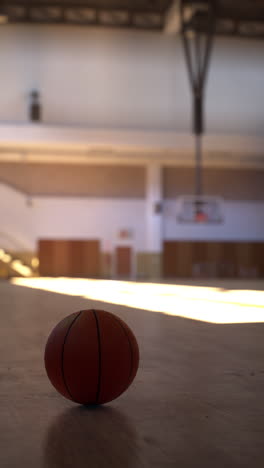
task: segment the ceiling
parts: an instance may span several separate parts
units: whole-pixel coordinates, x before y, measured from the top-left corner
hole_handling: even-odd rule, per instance
[[[181,3],[189,12],[186,27],[202,31],[206,28],[207,12],[213,4],[216,17],[215,28],[216,34],[230,36],[250,37],[259,39],[264,37],[264,0],[12,0],[0,1],[0,8],[2,12],[0,19],[2,23],[6,20],[11,23],[60,24],[74,24],[86,26],[96,26],[129,28],[145,30],[158,30],[176,34],[181,29],[180,12]]]

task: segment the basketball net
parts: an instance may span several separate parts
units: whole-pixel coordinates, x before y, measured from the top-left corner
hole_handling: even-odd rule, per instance
[[[203,222],[207,222],[208,220],[208,215],[202,211],[197,211],[195,215],[195,221],[198,222],[202,223]]]

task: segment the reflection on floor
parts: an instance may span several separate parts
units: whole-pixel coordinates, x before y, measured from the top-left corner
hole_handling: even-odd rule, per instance
[[[94,300],[161,313],[214,323],[251,323],[264,322],[264,291],[254,289],[254,282],[241,282],[241,290],[237,280],[235,284],[238,289],[225,289],[224,285],[232,288],[232,282],[219,283],[219,287],[210,285],[206,286],[197,286],[195,282],[187,284],[175,284],[151,283],[87,279],[53,278],[38,278],[22,279],[18,278],[12,280],[13,284],[53,292],[83,297]],[[242,285],[248,287],[242,290]]]

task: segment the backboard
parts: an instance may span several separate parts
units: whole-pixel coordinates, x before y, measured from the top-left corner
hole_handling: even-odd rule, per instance
[[[203,196],[187,195],[186,196],[182,196],[177,199],[177,221],[183,223],[208,224],[222,223],[224,221],[223,210],[223,200],[219,197],[201,195]]]

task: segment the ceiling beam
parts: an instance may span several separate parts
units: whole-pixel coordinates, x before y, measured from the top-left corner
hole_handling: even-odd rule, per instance
[[[73,24],[89,26],[107,26],[121,28],[129,28],[151,30],[161,30],[163,23],[163,14],[147,11],[131,11],[124,9],[107,9],[97,8],[99,9],[85,7],[84,5],[65,7],[57,4],[45,5],[28,4],[25,6],[14,4],[9,4],[6,10],[8,22],[13,23],[55,24]]]

